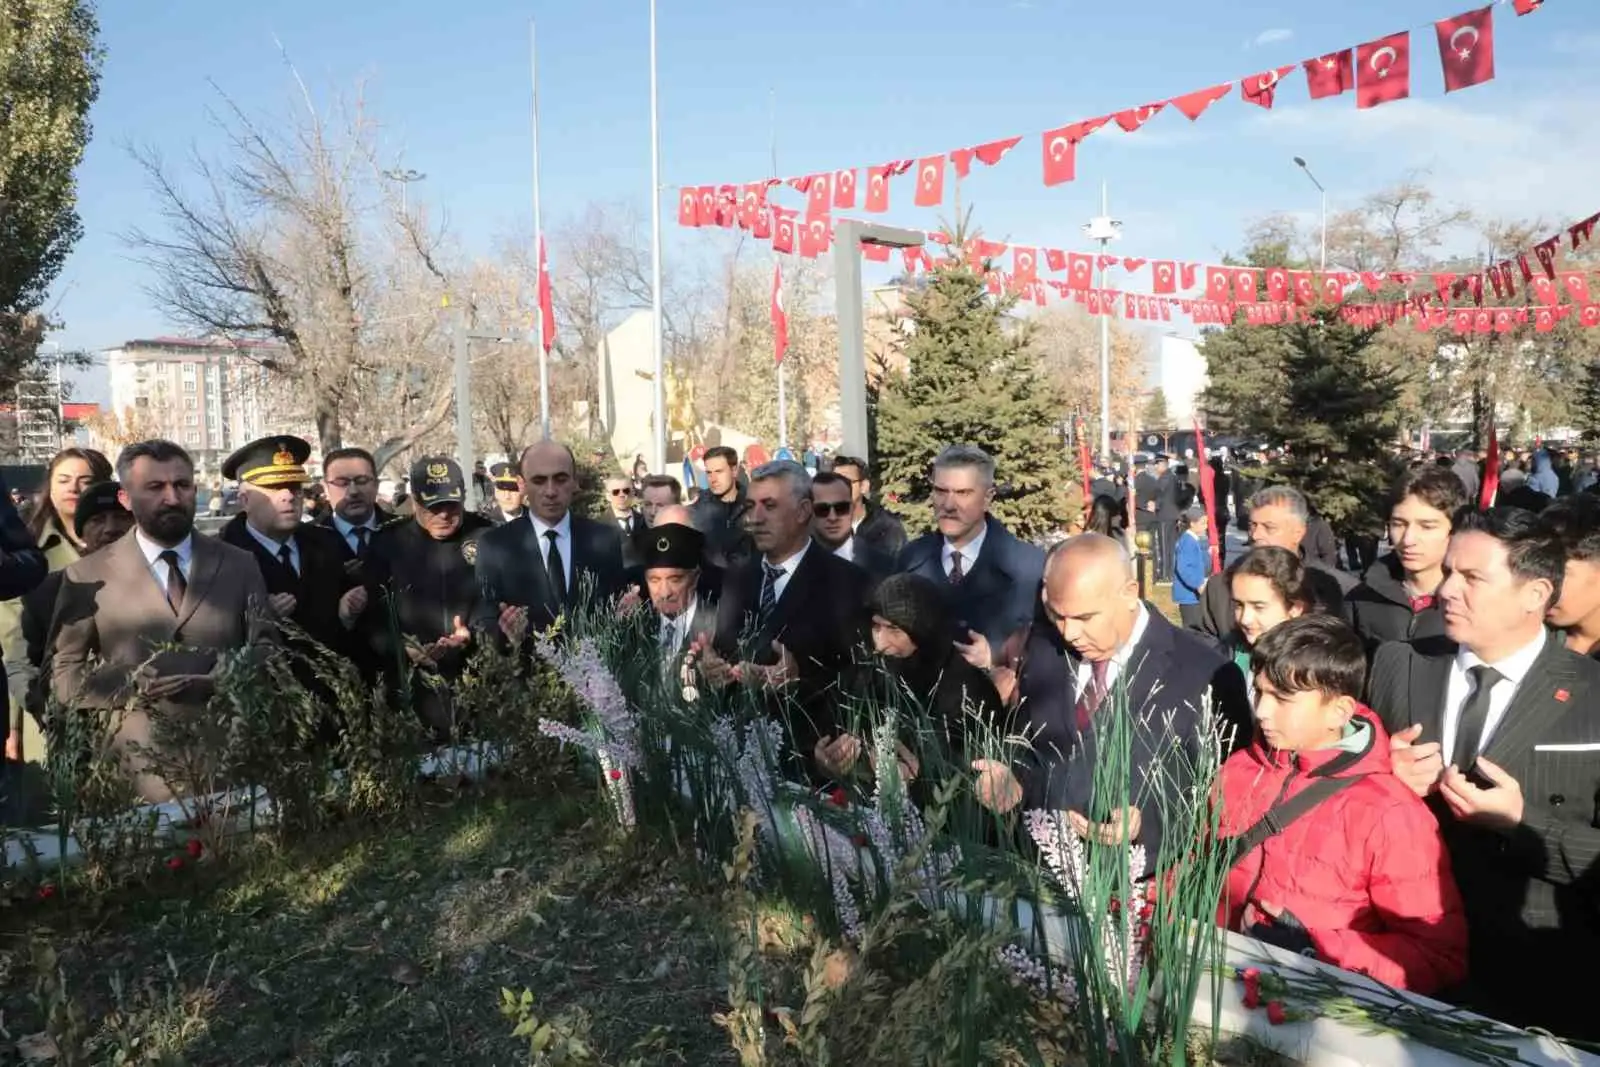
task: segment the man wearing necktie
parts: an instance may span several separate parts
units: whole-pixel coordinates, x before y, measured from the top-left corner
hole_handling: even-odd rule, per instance
[[[645,587],[657,620],[657,638],[662,664],[662,678],[669,692],[674,693],[693,688],[693,677],[684,670],[684,657],[697,638],[715,634],[717,611],[716,600],[701,587],[701,571],[705,539],[702,533],[687,523],[667,522],[651,528],[640,543]]]
[[[395,517],[377,503],[378,482],[374,457],[366,449],[351,447],[329,451],[323,461],[323,478],[329,509],[316,523],[339,534],[342,554],[347,571],[359,578],[374,534]]]
[[[220,653],[271,638],[265,583],[251,554],[193,530],[196,494],[193,463],[185,450],[170,441],[154,440],[127,445],[118,458],[119,500],[133,513],[135,528],[116,542],[72,564],[64,573],[52,623],[56,630],[51,665],[53,692],[62,706],[114,714],[118,746],[152,744],[150,709],[168,704],[204,708],[214,689],[213,673]],[[169,799],[175,784],[146,772],[138,754],[127,753],[140,797],[154,802]]]
[[[307,441],[291,435],[279,435],[254,441],[229,456],[222,465],[223,477],[238,480],[241,511],[219,533],[223,541],[253,554],[269,591],[269,603],[279,618],[289,620],[310,640],[336,653],[357,658],[361,650],[351,633],[367,604],[368,593],[355,576],[346,573],[340,536],[328,527],[300,522],[304,488],[309,478],[303,466],[312,449]]]
[[[1441,826],[1468,914],[1469,982],[1461,997],[1473,1008],[1517,1025],[1544,1027],[1563,1037],[1600,1040],[1600,1027],[1586,985],[1579,981],[1600,948],[1600,743],[1600,664],[1573,651],[1545,628],[1546,613],[1560,596],[1567,565],[1562,543],[1534,514],[1511,506],[1457,516],[1438,589],[1446,634],[1455,649],[1388,643],[1378,648],[1369,678],[1369,702],[1390,732],[1395,775],[1428,801]],[[1529,960],[1550,980],[1529,980]]]

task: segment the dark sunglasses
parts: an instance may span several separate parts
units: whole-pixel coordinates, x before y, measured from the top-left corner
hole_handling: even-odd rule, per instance
[[[831,503],[814,503],[814,513],[822,518],[831,515],[840,516],[847,515],[853,506],[850,501]]]
[[[615,497],[620,496],[631,496],[633,492],[631,488],[614,488],[609,491],[611,496]]]

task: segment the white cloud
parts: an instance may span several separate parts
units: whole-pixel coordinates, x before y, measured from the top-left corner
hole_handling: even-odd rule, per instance
[[[1270,28],[1256,35],[1251,41],[1247,42],[1246,47],[1258,47],[1286,42],[1292,39],[1294,35],[1293,30],[1286,28]]]

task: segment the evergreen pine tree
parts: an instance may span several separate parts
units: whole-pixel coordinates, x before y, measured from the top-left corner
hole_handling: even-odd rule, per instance
[[[1576,401],[1572,408],[1576,427],[1586,441],[1600,441],[1600,359],[1585,366],[1579,378]]]
[[[948,444],[963,443],[978,446],[995,458],[997,491],[992,511],[1018,537],[1035,538],[1060,528],[1066,518],[1067,489],[1075,477],[1064,444],[1062,403],[1031,352],[1027,322],[1007,319],[1015,300],[990,296],[983,280],[963,263],[951,261],[937,268],[924,289],[907,297],[913,329],[905,344],[907,371],[887,378],[878,393],[876,414],[878,482],[888,507],[905,519],[911,532],[931,527],[931,460]]]

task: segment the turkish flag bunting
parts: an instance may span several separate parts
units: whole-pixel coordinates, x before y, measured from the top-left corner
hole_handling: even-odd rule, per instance
[[[1375,295],[1379,293],[1384,283],[1382,274],[1375,272],[1360,272],[1361,282],[1369,291]]]
[[[856,204],[857,176],[855,168],[838,170],[833,177],[834,194],[833,199],[834,206],[841,209],[853,209]]]
[[[862,252],[865,259],[874,262],[887,262],[890,257],[891,246],[878,244],[862,244]]]
[[[1561,276],[1562,286],[1569,299],[1576,304],[1585,304],[1589,302],[1589,287],[1586,275],[1580,272],[1568,272]]]
[[[1234,289],[1237,301],[1244,303],[1255,303],[1258,299],[1258,284],[1256,271],[1252,269],[1238,269],[1233,272]]]
[[[752,222],[750,229],[752,237],[759,240],[767,240],[772,238],[772,212],[764,208]]]
[[[1084,289],[1089,287],[1092,282],[1092,260],[1087,254],[1071,253],[1068,257],[1069,284],[1076,289]]]
[[[1600,212],[1569,228],[1569,233],[1571,240],[1571,249],[1577,251],[1582,243],[1591,239],[1593,231],[1600,222]]]
[[[1176,291],[1175,263],[1171,261],[1157,261],[1152,265],[1153,279],[1152,287],[1154,293],[1161,295],[1173,295]]]
[[[1103,315],[1100,294],[1098,290],[1089,290],[1086,296],[1085,303],[1087,313],[1092,316],[1098,316]]]
[[[965,179],[969,174],[972,161],[975,156],[975,149],[970,148],[952,150],[949,154],[949,158],[958,179]]]
[[[1320,281],[1323,298],[1328,303],[1342,303],[1344,296],[1344,284],[1338,275],[1329,273],[1321,276]]]
[[[1541,267],[1549,278],[1555,278],[1555,264],[1559,238],[1552,237],[1541,242],[1533,248]]]
[[[1494,314],[1495,332],[1500,333],[1511,332],[1515,325],[1515,319],[1512,312],[1507,309],[1499,309]]]
[[[1510,260],[1488,267],[1487,274],[1497,297],[1506,298],[1516,295],[1515,285]]]
[[[714,225],[716,215],[717,197],[715,186],[706,185],[698,187],[697,193],[699,201],[698,219],[701,226]]]
[[[753,230],[766,209],[766,183],[748,183],[742,187],[737,222],[742,229]]]
[[[1356,52],[1357,74],[1357,107],[1364,109],[1407,98],[1409,94],[1410,66],[1410,32],[1401,32],[1358,46]]]
[[[1042,134],[1044,186],[1052,186],[1072,181],[1075,177],[1075,146],[1109,120],[1109,116],[1075,123]]]
[[[1045,249],[1046,262],[1049,270],[1058,272],[1066,269],[1067,263],[1066,255],[1061,249]]]
[[[942,202],[946,156],[940,155],[921,158],[917,165],[917,184],[914,202],[916,206],[929,207],[939,206]]]
[[[883,212],[889,209],[889,181],[892,165],[886,165],[868,167],[868,184],[864,206],[865,210],[873,212]]]
[[[1124,270],[1131,273],[1135,272],[1145,265],[1147,261],[1141,258],[1127,257],[1122,258],[1122,266]]]
[[[1515,11],[1518,16],[1528,15],[1541,7],[1544,0],[1513,0],[1513,6]]]
[[[1207,299],[1222,301],[1229,299],[1232,293],[1232,274],[1227,268],[1207,266],[1206,295]]]
[[[799,255],[808,258],[816,258],[827,252],[829,248],[831,235],[831,227],[828,219],[824,217],[815,217],[804,221],[799,234]]]
[[[1117,124],[1126,132],[1134,132],[1166,107],[1166,102],[1159,102],[1125,110],[1115,114],[1114,118]]]
[[[1228,94],[1232,88],[1233,83],[1229,82],[1173,98],[1169,102],[1192,121],[1196,120],[1210,106]]]
[[[1469,309],[1459,309],[1454,311],[1452,327],[1455,332],[1464,335],[1473,332],[1473,325],[1475,317],[1475,313]]]
[[[832,208],[832,175],[824,173],[810,176],[807,192],[808,196],[807,211],[808,220],[828,215]]]
[[[1448,302],[1451,298],[1453,291],[1453,284],[1458,276],[1451,273],[1435,273],[1433,278],[1436,291],[1440,300]]]
[[[1555,326],[1555,316],[1553,311],[1548,308],[1541,308],[1537,311],[1536,320],[1536,328],[1538,332],[1551,332]]]
[[[1478,10],[1435,22],[1446,93],[1470,87],[1491,80],[1494,76],[1493,7],[1485,7]]]
[[[697,189],[690,187],[685,187],[680,190],[679,199],[678,221],[679,225],[689,227],[696,227],[700,225],[698,208],[699,202]]]
[[[1037,277],[1037,252],[1036,248],[1018,247],[1013,250],[1014,262],[1014,273],[1019,282],[1033,282]]]
[[[796,247],[796,224],[793,212],[774,208],[773,237],[773,248],[777,253],[792,254]]]
[[[1307,77],[1309,94],[1312,99],[1322,99],[1342,94],[1354,88],[1355,83],[1352,54],[1350,48],[1303,62]]]
[[[1283,268],[1276,267],[1266,270],[1265,281],[1268,299],[1277,302],[1282,302],[1289,299],[1289,289],[1288,272]]]
[[[1586,328],[1592,328],[1600,326],[1600,304],[1588,304],[1581,309],[1580,316],[1580,325]]]
[[[1492,333],[1494,328],[1494,316],[1490,310],[1479,310],[1474,313],[1474,330],[1478,333]]]
[[[1552,305],[1559,302],[1560,296],[1556,283],[1553,279],[1545,278],[1534,278],[1531,283],[1531,289],[1536,303],[1540,305]]]
[[[973,151],[978,160],[988,166],[996,165],[1004,155],[1021,142],[1021,135],[986,143],[975,147]]]
[[[1534,276],[1525,253],[1520,253],[1517,258],[1517,264],[1525,282],[1531,282]]]
[[[1193,263],[1180,263],[1180,275],[1179,288],[1186,292],[1195,288],[1198,265]]]
[[[1267,109],[1272,108],[1276,91],[1282,78],[1293,71],[1295,65],[1289,65],[1246,78],[1240,83],[1241,95],[1245,101]]]

